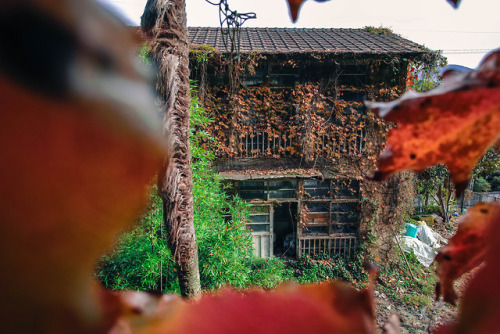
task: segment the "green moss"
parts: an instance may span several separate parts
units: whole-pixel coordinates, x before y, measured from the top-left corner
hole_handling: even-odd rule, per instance
[[[363,27],[364,31],[365,31],[375,35],[380,35],[393,34],[393,31],[389,28],[381,27],[383,26],[376,28],[378,27],[368,26]]]

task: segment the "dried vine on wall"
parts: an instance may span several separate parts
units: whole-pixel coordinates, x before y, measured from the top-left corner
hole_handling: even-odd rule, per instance
[[[374,166],[383,143],[388,127],[364,108],[362,98],[352,101],[344,98],[343,93],[354,94],[370,99],[386,100],[400,95],[406,88],[406,72],[408,60],[396,61],[390,58],[372,59],[355,58],[355,61],[369,72],[366,84],[339,84],[341,61],[333,60],[329,53],[316,53],[302,59],[255,53],[244,53],[236,67],[231,71],[231,61],[222,54],[205,46],[196,46],[193,52],[192,63],[200,83],[201,100],[204,106],[217,122],[207,130],[219,142],[215,150],[219,157],[231,159],[241,157],[285,158],[298,158],[306,164],[325,163],[339,163],[341,159],[346,157],[361,163],[361,169],[367,172]],[[294,69],[307,67],[317,63],[332,64],[333,71],[327,76],[314,80],[308,79],[296,84],[278,87],[269,82],[269,77],[259,84],[245,84],[245,79],[255,76],[257,70],[263,71],[270,63],[283,68]],[[389,76],[395,77],[389,70],[395,71],[399,79],[383,82],[375,80],[375,73],[380,73],[383,67]],[[219,82],[208,82],[207,78],[217,76],[224,78]],[[259,144],[248,147],[248,141],[259,142]],[[226,82],[237,81],[236,88]]]
[[[300,162],[299,166],[307,167],[336,166],[336,177],[359,178],[370,175],[374,169],[380,152],[384,146],[386,133],[392,125],[382,121],[363,107],[362,99],[391,100],[399,96],[415,84],[417,67],[422,68],[425,61],[410,62],[407,58],[382,56],[375,58],[354,57],[346,61],[326,53],[316,53],[306,56],[283,56],[255,53],[243,54],[234,71],[228,70],[230,62],[223,55],[211,49],[200,61],[200,57],[191,59],[195,65],[204,62],[205,67],[196,69],[194,77],[205,78],[200,87],[204,92],[202,103],[215,121],[206,130],[217,140],[217,146],[213,148],[219,158],[227,159],[246,158],[263,158],[278,161],[289,159]],[[369,181],[362,181],[361,214],[363,218],[361,232],[368,248],[375,243],[382,258],[389,254],[395,227],[402,223],[412,209],[411,200],[413,194],[411,178],[407,176],[400,176],[381,185],[374,185]],[[365,76],[363,80],[348,82],[341,79],[345,69],[353,64]],[[272,78],[275,68],[300,78],[294,82],[281,85]],[[236,79],[237,85],[233,90],[227,83],[229,78]],[[320,71],[314,68],[317,64],[325,65]],[[202,52],[207,47],[199,46],[196,52]],[[259,144],[248,147],[248,141]],[[319,73],[314,77],[315,70]]]

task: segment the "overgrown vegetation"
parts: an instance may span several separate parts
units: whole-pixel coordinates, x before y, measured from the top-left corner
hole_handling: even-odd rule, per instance
[[[492,191],[500,191],[500,145],[495,145],[491,147],[481,159],[474,170],[473,176],[474,178],[474,182],[473,186],[475,191],[479,192]]]
[[[288,269],[285,263],[282,259],[278,258],[263,259],[261,258],[254,258],[249,262],[250,272],[250,276],[249,285],[255,287],[270,289],[275,287],[291,278],[291,273]]]
[[[241,148],[236,142],[236,136],[261,130],[274,138],[286,128],[293,134],[307,132],[310,142],[296,141],[284,151],[268,152],[263,154],[275,157],[308,154],[315,156],[326,153],[330,161],[334,161],[346,152],[335,151],[318,145],[314,140],[323,136],[330,127],[336,132],[339,125],[344,129],[352,128],[352,132],[340,132],[345,137],[329,136],[342,143],[351,143],[355,141],[357,131],[368,122],[383,136],[386,130],[380,122],[376,124],[372,114],[363,115],[361,121],[356,109],[361,107],[360,102],[346,102],[336,97],[344,87],[333,86],[333,92],[315,85],[301,85],[287,91],[273,92],[267,87],[246,89],[244,95],[227,96],[230,92],[220,88],[220,92],[205,90],[205,99],[212,115],[221,108],[238,105],[238,114],[250,119],[250,115],[242,115],[242,110],[265,113],[269,110],[282,110],[285,114],[276,114],[272,126],[259,129],[258,125],[245,122],[237,123],[228,118],[225,122],[234,126],[238,124],[242,127],[233,130],[233,137],[228,137],[220,118],[216,125],[194,97],[191,106],[191,141],[194,207],[194,218],[198,242],[201,283],[204,290],[212,290],[228,285],[238,288],[255,287],[270,289],[286,281],[309,283],[332,279],[338,279],[353,283],[359,287],[367,282],[367,273],[363,268],[363,261],[367,259],[361,255],[350,258],[321,256],[314,258],[307,256],[297,260],[285,260],[277,258],[263,259],[254,256],[251,244],[251,235],[243,228],[247,218],[246,203],[238,198],[229,198],[225,193],[220,179],[211,166],[216,155],[236,156]],[[116,250],[102,258],[96,275],[104,285],[112,289],[147,290],[179,293],[179,288],[173,258],[164,241],[162,222],[161,201],[156,195],[156,188],[152,187],[150,206],[135,228],[119,237]],[[372,198],[364,200],[380,211],[375,218],[388,217],[388,224],[401,223],[406,218],[409,200],[413,195],[411,189],[401,188],[393,199],[395,212],[391,211],[384,198],[374,202]],[[405,266],[399,259],[382,267],[382,275],[395,279]],[[203,49],[196,53],[196,64],[204,67],[214,51]],[[290,116],[283,102],[288,99],[299,107],[300,115]],[[381,89],[376,95],[385,95],[389,98],[398,92],[394,89]],[[324,120],[334,117],[339,119],[340,124],[332,123],[325,128]],[[377,148],[372,147],[369,151],[373,159],[368,159],[371,163],[375,162]],[[140,53],[143,59],[147,59],[148,50],[143,48]],[[377,236],[375,228],[371,230],[373,239]],[[354,92],[358,90],[353,87],[346,87]],[[386,237],[389,243],[392,239],[392,235]],[[401,207],[405,207],[402,213],[397,210]],[[420,264],[414,261],[415,270]],[[419,291],[423,293],[425,289],[416,287]],[[298,65],[292,63],[286,65],[293,67]],[[250,63],[257,67],[257,61]],[[408,68],[408,75],[414,72]],[[402,301],[407,304],[414,303],[410,301]],[[228,138],[226,143],[220,138]],[[350,111],[343,115],[345,109]]]
[[[291,271],[291,278],[300,283],[309,283],[327,280],[337,279],[352,283],[358,287],[363,286],[367,283],[368,275],[366,271],[363,267],[363,262],[361,257],[357,256],[345,258],[346,257],[336,256],[330,257],[326,255],[322,255],[315,258],[305,256],[296,261],[291,261],[288,263],[288,267]]]
[[[347,258],[339,256],[320,255],[315,257],[306,256],[296,260],[285,260],[277,258],[265,259],[256,258],[251,261],[250,285],[265,288],[273,288],[286,281],[294,281],[301,284],[317,282],[328,280],[340,280],[352,283],[358,287],[362,287],[367,283],[368,275],[366,271],[363,267],[363,262],[360,256],[356,256]]]
[[[377,35],[393,34],[393,33],[392,29],[380,26],[381,27],[365,26],[363,29],[368,32],[372,34]]]
[[[113,252],[102,257],[99,262],[96,274],[99,281],[106,287],[117,290],[137,290],[174,292],[179,293],[179,286],[172,255],[163,236],[161,206],[161,200],[156,194],[156,185],[150,192],[150,203],[147,210],[134,229],[121,235]]]
[[[200,146],[200,142],[210,140],[210,136],[199,128],[210,122],[194,97],[191,106],[191,141],[194,207],[194,219],[198,241],[200,270],[202,287],[207,290],[217,289],[224,285],[230,285],[241,288],[249,284],[249,276],[250,268],[248,263],[252,256],[251,239],[244,227],[245,218],[245,203],[237,198],[231,200],[225,194],[217,174],[211,169],[212,153]],[[166,292],[179,292],[172,256],[164,241],[162,226],[161,200],[156,196],[156,187],[152,187],[150,206],[135,228],[123,234],[119,239],[115,250],[101,259],[97,272],[98,279],[107,287],[113,289],[152,290]]]
[[[486,192],[490,191],[491,187],[490,183],[487,180],[480,176],[476,179],[474,184],[473,189],[476,192]]]
[[[321,256],[317,258],[306,256],[298,260],[285,260],[277,258],[265,259],[258,258],[253,255],[250,234],[244,229],[244,224],[247,219],[246,204],[237,197],[231,199],[225,194],[221,181],[211,165],[214,155],[209,149],[212,137],[202,129],[211,121],[194,97],[191,108],[191,141],[194,207],[194,218],[198,242],[201,285],[204,290],[212,290],[228,285],[238,288],[257,287],[268,289],[290,280],[302,283],[308,283],[331,279],[340,279],[360,285],[366,283],[367,277],[360,257],[349,258]],[[161,198],[156,195],[156,185],[151,190],[149,207],[133,229],[124,233],[118,240],[114,251],[102,257],[95,275],[103,285],[111,289],[171,292],[179,293],[178,281],[172,256],[164,240]]]
[[[500,191],[500,170],[497,170],[490,175],[490,180],[491,190],[494,191]]]
[[[204,107],[217,123],[208,129],[218,143],[215,154],[219,157],[232,158],[241,156],[282,158],[293,157],[309,162],[325,159],[328,163],[339,164],[339,158],[347,154],[358,156],[362,153],[349,148],[355,144],[360,131],[364,128],[371,137],[364,141],[368,147],[363,149],[363,156],[368,162],[366,167],[373,167],[381,147],[386,128],[380,120],[364,110],[362,99],[390,100],[401,95],[407,88],[414,85],[422,86],[422,78],[436,77],[435,69],[445,62],[440,54],[429,51],[411,59],[404,57],[381,55],[361,58],[351,55],[341,55],[324,52],[296,55],[275,55],[252,52],[241,54],[237,63],[233,63],[225,54],[201,45],[191,45],[191,59],[192,77],[196,79],[200,87],[200,98]],[[262,136],[270,144],[263,150],[248,148],[248,138]],[[369,33],[384,34],[392,33],[388,28],[364,27]],[[345,73],[356,74],[358,79],[346,78]],[[337,152],[335,147],[345,147]]]
[[[380,263],[380,273],[378,281],[379,283],[378,288],[394,302],[419,310],[432,304],[434,296],[433,295],[437,278],[435,274],[436,267],[435,263],[428,268],[419,263],[415,255],[406,253],[402,254],[398,253],[389,261]],[[402,256],[406,256],[407,262],[406,262]]]

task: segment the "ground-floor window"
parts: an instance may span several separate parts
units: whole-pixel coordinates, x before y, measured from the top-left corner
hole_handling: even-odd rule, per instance
[[[299,257],[306,253],[310,255],[329,254],[352,255],[357,244],[357,236],[359,231],[360,211],[359,190],[360,184],[358,180],[340,179],[323,179],[292,179],[231,181],[233,192],[250,203],[250,215],[246,228],[252,232],[254,249],[257,256],[264,257],[276,256]]]

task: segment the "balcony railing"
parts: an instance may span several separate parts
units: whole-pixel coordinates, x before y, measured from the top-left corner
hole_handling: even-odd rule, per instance
[[[328,254],[329,256],[338,255],[348,257],[354,254],[357,243],[357,237],[352,235],[346,236],[333,236],[305,236],[299,237],[299,256],[308,255],[312,257],[322,254]]]
[[[238,157],[243,158],[247,158],[267,156],[289,156],[293,153],[292,149],[296,144],[295,139],[285,135],[279,136],[271,136],[265,132],[253,132],[240,139],[238,145]]]
[[[237,157],[242,158],[275,157],[288,157],[296,155],[300,150],[297,136],[292,138],[290,135],[273,136],[265,132],[253,132],[240,138],[237,143]],[[321,140],[315,143],[314,151],[319,153],[326,158],[330,158],[336,155],[348,155],[350,156],[360,154],[364,151],[365,145],[365,130],[358,130],[356,137],[351,140],[341,140],[338,138],[332,138],[332,136],[324,135],[320,138]]]

